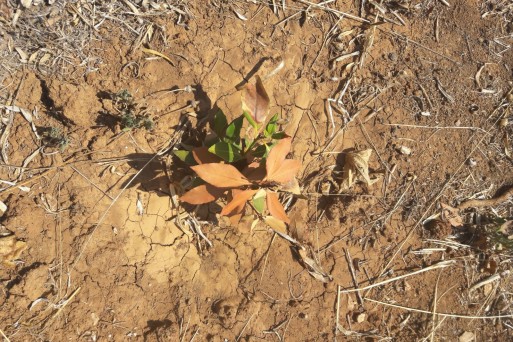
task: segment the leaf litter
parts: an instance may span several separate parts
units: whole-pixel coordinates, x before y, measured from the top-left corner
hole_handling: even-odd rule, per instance
[[[344,162],[342,181],[340,185],[340,191],[346,190],[352,187],[357,181],[361,181],[369,186],[377,182],[380,179],[374,176],[372,178],[369,172],[369,160],[372,153],[372,149],[361,150],[363,151],[350,152],[345,155],[345,164]]]

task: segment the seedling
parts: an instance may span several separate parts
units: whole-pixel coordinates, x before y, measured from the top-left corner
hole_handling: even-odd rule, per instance
[[[215,115],[211,128],[216,138],[204,143],[203,147],[193,148],[189,151],[183,150],[175,151],[175,155],[190,165],[199,178],[196,182],[197,186],[184,194],[180,199],[184,202],[197,205],[212,202],[224,195],[229,195],[229,203],[221,210],[221,215],[228,216],[233,224],[239,221],[248,206],[252,207],[260,219],[262,219],[274,229],[283,232],[290,221],[279,199],[279,192],[299,193],[299,187],[295,176],[301,166],[299,161],[286,158],[291,148],[292,139],[283,132],[278,131],[279,119],[278,113],[266,122],[269,105],[269,98],[259,77],[255,85],[249,83],[243,91],[242,98],[243,114],[228,124],[226,116],[221,110]],[[249,127],[244,127],[245,120],[249,123]]]
[[[114,101],[116,108],[121,114],[120,121],[121,129],[124,131],[130,131],[134,129],[143,128],[147,130],[152,130],[154,126],[154,122],[148,115],[143,113],[143,110],[141,110],[134,100],[133,96],[127,90],[123,90],[114,95]]]
[[[42,131],[41,135],[44,145],[49,147],[58,148],[61,152],[65,150],[69,145],[69,140],[68,136],[61,131],[58,127],[45,127]]]

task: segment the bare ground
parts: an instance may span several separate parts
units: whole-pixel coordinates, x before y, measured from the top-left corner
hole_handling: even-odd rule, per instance
[[[12,1],[0,5],[2,71],[1,199],[8,208],[1,221],[0,256],[15,265],[1,264],[0,336],[9,341],[49,340],[244,341],[268,340],[313,341],[339,340],[456,341],[508,341],[513,331],[511,255],[506,236],[501,245],[493,238],[499,218],[512,220],[512,197],[481,207],[462,209],[463,227],[442,211],[441,203],[456,207],[466,199],[496,198],[513,186],[512,131],[513,6],[503,1],[422,1],[370,2],[334,1],[318,5],[305,1],[246,1],[172,2],[173,7],[144,6],[138,2],[59,2],[24,8]],[[193,173],[164,151],[182,142],[193,143],[204,130],[197,130],[219,107],[232,118],[241,114],[239,85],[260,74],[271,98],[272,110],[286,118],[282,128],[294,138],[292,156],[302,161],[300,180],[303,196],[290,199],[288,211],[292,221],[287,231],[331,279],[325,284],[310,274],[295,245],[262,225],[230,227],[219,215],[221,202],[187,210],[200,220],[202,232],[213,245],[183,224],[184,209],[174,203],[170,185],[179,190],[184,177]],[[339,182],[347,151],[373,149],[369,167],[381,180],[371,186],[359,184],[340,192]],[[154,130],[121,131],[112,95],[126,88],[155,122]],[[62,137],[56,145],[43,136],[44,129],[57,128]],[[12,236],[27,246],[12,252]],[[35,133],[25,114],[33,115]],[[23,115],[7,105],[27,110]]]

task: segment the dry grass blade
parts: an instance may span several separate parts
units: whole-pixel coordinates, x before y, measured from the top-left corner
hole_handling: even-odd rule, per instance
[[[191,167],[198,175],[202,179],[210,184],[215,186],[219,188],[234,188],[252,184],[233,166],[228,164],[214,163],[208,163]]]
[[[388,283],[392,282],[411,276],[429,271],[436,269],[448,267],[455,264],[455,260],[449,260],[447,261],[443,261],[425,268],[400,276],[388,279],[384,281],[377,283],[372,284],[361,288],[350,289],[346,290],[342,290],[342,293],[348,293],[366,290],[376,287],[384,285]]]
[[[426,314],[439,316],[451,318],[474,319],[494,319],[509,318],[513,318],[513,314],[503,315],[478,316],[467,315],[435,312],[435,313],[431,311],[413,308],[408,307],[390,303],[383,302],[366,297],[365,300],[378,304],[392,307],[413,312],[422,313]]]

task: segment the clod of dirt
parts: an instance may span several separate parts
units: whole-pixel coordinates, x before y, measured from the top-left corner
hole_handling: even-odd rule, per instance
[[[16,264],[12,261],[19,258],[21,254],[27,247],[26,242],[17,240],[15,235],[6,236],[0,237],[0,260],[4,265],[9,266],[13,266]]]
[[[215,302],[212,308],[214,313],[216,313],[224,327],[227,328],[232,327],[236,323],[237,317],[237,313],[239,309],[239,305],[241,301],[241,298],[237,296],[232,296]]]
[[[98,114],[103,108],[97,96],[95,89],[91,86],[84,84],[77,86],[67,83],[63,83],[59,81],[53,81],[48,84],[48,95],[50,100],[53,101],[53,106],[56,111],[62,109],[62,113],[66,119],[79,126],[84,127],[88,127],[94,125],[94,121]]]
[[[475,334],[471,332],[465,331],[467,332],[465,332],[459,336],[459,342],[470,342],[475,340]]]

